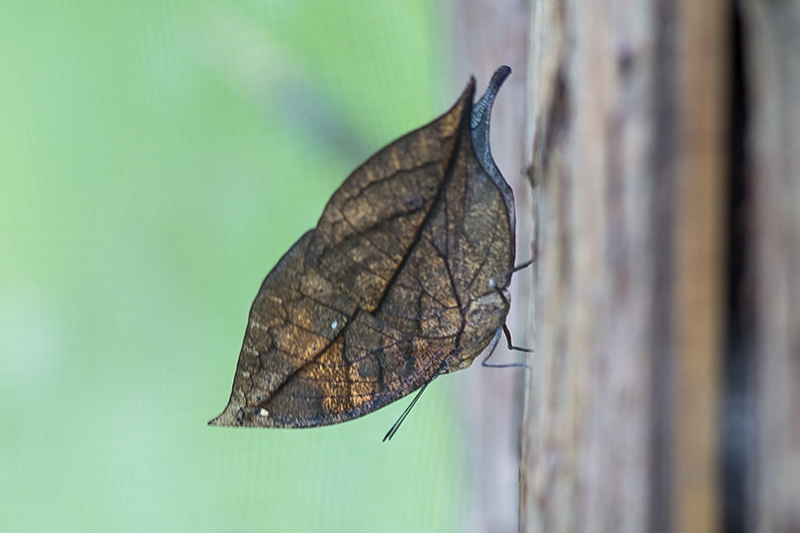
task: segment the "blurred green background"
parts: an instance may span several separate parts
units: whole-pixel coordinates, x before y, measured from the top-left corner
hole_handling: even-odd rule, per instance
[[[160,531],[458,531],[464,501],[464,455],[449,379],[437,380],[391,443],[379,442],[408,401],[344,425],[308,430],[239,430],[206,427],[227,401],[249,307],[264,276],[295,240],[315,223],[330,195],[356,165],[382,145],[444,112],[458,94],[442,95],[448,61],[440,5],[425,0],[271,0],[231,2],[143,1],[134,2],[6,0],[0,4],[0,455],[0,530],[13,532]]]

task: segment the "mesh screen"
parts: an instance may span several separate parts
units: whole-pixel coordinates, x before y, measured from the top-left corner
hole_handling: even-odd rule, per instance
[[[442,114],[458,94],[441,95],[443,53],[438,6],[432,2],[355,0],[198,2],[168,0],[59,2],[11,0],[0,6],[0,301],[0,515],[4,531],[383,531],[457,531],[464,497],[464,463],[449,381],[445,378],[432,385],[393,441],[379,442],[408,400],[351,423],[312,430],[245,430],[210,428],[205,423],[221,411],[227,399],[249,307],[264,276],[294,241],[315,224],[329,196],[355,166],[380,146]]]

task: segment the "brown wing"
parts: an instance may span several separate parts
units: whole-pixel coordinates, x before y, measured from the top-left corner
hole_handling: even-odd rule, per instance
[[[460,338],[471,328],[465,316],[471,301],[489,291],[488,279],[511,266],[514,250],[509,247],[510,223],[504,198],[474,155],[470,131],[474,85],[472,80],[454,107],[439,119],[387,146],[350,175],[329,202],[317,226],[297,242],[267,276],[252,307],[228,406],[211,424],[274,427],[299,427],[331,424],[366,414],[415,390],[465,357]],[[492,323],[484,327],[493,333],[499,325]]]

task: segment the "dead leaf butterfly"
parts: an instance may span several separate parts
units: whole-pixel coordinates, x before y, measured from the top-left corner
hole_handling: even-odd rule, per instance
[[[489,344],[496,345],[509,310],[509,285],[515,257],[515,211],[512,191],[492,159],[489,143],[490,115],[495,96],[512,69],[504,66],[496,71],[484,96],[473,105],[475,82],[472,78],[456,104],[441,117],[389,144],[354,171],[330,199],[315,229],[306,233],[280,260],[264,281],[251,308],[228,405],[210,425],[295,428],[334,424],[365,415],[425,386],[439,375],[466,368]]]

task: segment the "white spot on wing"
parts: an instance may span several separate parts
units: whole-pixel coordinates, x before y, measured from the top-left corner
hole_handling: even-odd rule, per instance
[[[338,326],[338,321],[334,320],[331,324],[330,326],[332,330],[335,330]]]
[[[269,416],[269,412],[266,409],[262,408],[259,411],[259,415],[263,417],[265,417]]]

